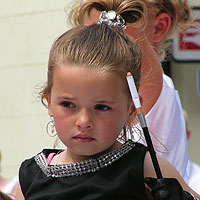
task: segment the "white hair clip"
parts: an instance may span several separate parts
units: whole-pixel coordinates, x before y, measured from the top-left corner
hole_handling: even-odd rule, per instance
[[[98,19],[97,24],[100,24],[105,23],[112,26],[117,26],[122,27],[125,31],[126,25],[126,23],[124,19],[119,15],[116,15],[118,14],[114,11],[113,10],[106,12],[107,11],[102,11],[100,15],[99,20]]]

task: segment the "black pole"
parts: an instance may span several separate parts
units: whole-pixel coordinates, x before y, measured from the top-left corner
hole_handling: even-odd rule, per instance
[[[162,178],[162,175],[159,165],[156,155],[156,153],[153,146],[152,142],[147,126],[145,118],[143,111],[142,113],[139,113],[138,116],[140,123],[141,126],[145,137],[148,149],[149,150],[152,161],[157,177],[158,178]]]

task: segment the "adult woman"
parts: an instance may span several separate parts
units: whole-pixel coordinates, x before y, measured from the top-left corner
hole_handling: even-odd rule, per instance
[[[143,109],[146,116],[153,143],[158,154],[169,161],[180,173],[187,183],[187,175],[186,170],[188,159],[187,141],[186,139],[184,119],[178,93],[174,88],[173,82],[170,78],[163,74],[162,67],[160,62],[164,57],[164,51],[167,41],[177,34],[179,32],[187,29],[191,24],[193,19],[189,5],[187,0],[142,0],[138,1],[132,0],[95,0],[84,0],[71,10],[71,18],[75,25],[80,24],[89,25],[95,23],[99,18],[100,13],[104,10],[108,11],[113,10],[124,18],[127,26],[125,32],[136,40],[142,50],[143,58],[142,57],[141,85],[139,89],[139,92],[143,99]]]

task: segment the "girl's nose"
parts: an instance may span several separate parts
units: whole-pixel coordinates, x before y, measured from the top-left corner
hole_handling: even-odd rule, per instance
[[[79,128],[84,129],[91,129],[93,126],[91,113],[87,110],[83,109],[85,110],[81,110],[78,115],[76,122],[76,126]]]

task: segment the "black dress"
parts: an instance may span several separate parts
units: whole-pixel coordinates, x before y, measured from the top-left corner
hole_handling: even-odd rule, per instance
[[[34,157],[23,162],[20,168],[19,177],[22,190],[25,199],[30,200],[144,200],[148,199],[146,193],[144,183],[143,168],[144,158],[147,148],[141,144],[132,142],[130,140],[116,150],[100,156],[99,158],[73,164],[63,165],[48,165],[47,158],[49,154],[53,152],[57,153],[58,150],[45,149]]]

